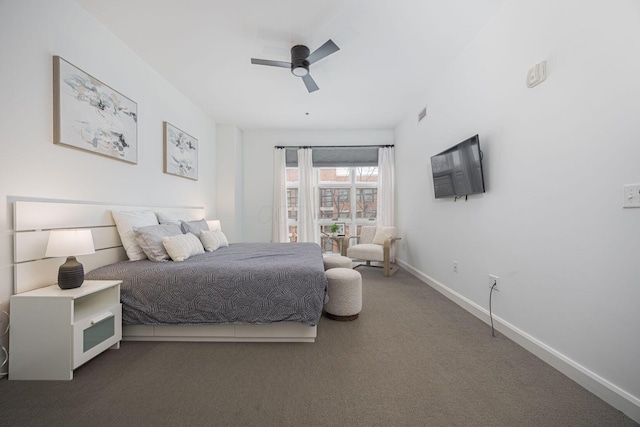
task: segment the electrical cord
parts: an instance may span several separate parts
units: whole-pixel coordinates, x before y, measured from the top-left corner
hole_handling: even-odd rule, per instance
[[[489,302],[489,306],[490,318],[491,324],[492,336],[495,337],[495,331],[493,322],[492,311],[492,295],[493,291],[497,284],[497,283],[494,279],[494,282],[492,286],[491,286]]]
[[[7,349],[1,344],[0,343],[0,348],[4,354],[4,360],[0,365],[0,371],[7,364],[9,357]],[[5,329],[0,336],[0,340],[8,333],[9,329],[9,315],[6,311],[2,310],[0,310],[7,318],[7,325]],[[0,372],[0,377],[7,376],[9,372]]]

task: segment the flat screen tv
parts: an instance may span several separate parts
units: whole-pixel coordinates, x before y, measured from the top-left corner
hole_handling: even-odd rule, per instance
[[[435,198],[439,198],[454,197],[454,200],[461,197],[485,192],[482,162],[482,153],[480,149],[478,134],[430,158],[433,178]]]

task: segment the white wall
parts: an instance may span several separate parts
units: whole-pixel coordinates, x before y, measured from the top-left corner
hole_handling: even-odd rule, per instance
[[[328,145],[374,145],[393,144],[394,136],[392,130],[275,130],[271,131],[245,130],[243,134],[244,180],[244,240],[269,242],[272,238],[273,181],[274,145],[286,146],[311,145],[315,146]]]
[[[74,2],[66,0],[2,0],[0,4],[0,127],[0,199],[5,205],[0,211],[0,306],[6,310],[13,288],[12,243],[13,239],[12,198],[17,197],[96,201],[122,204],[164,206],[204,206],[208,212],[215,214],[215,162],[216,124]],[[138,164],[134,165],[52,143],[53,119],[52,58],[57,54],[138,103]],[[199,139],[199,181],[163,174],[162,124],[166,120]],[[1,315],[2,325],[7,320]]]
[[[243,240],[242,204],[243,200],[243,149],[242,132],[237,126],[217,124],[217,170],[216,188],[218,213],[217,218],[221,220],[222,229],[230,242],[238,242]]]
[[[502,277],[502,290],[493,296],[493,311],[505,325],[548,351],[615,394],[608,400],[640,420],[640,309],[640,209],[622,209],[622,184],[640,183],[640,55],[640,3],[633,0],[598,2],[544,0],[525,4],[510,0],[424,97],[429,116],[421,124],[415,124],[420,105],[396,130],[398,224],[404,241],[398,257],[415,272],[463,301],[486,310],[489,302],[488,273]],[[429,157],[477,133],[481,136],[487,192],[466,201],[434,200]],[[547,60],[548,80],[531,90],[524,85],[528,68],[542,60]],[[453,273],[453,261],[459,262],[458,273]]]

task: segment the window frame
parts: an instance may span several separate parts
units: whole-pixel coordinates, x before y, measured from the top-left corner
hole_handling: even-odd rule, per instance
[[[319,227],[321,237],[322,235],[322,230],[329,227],[336,222],[345,224],[345,233],[354,236],[358,234],[358,229],[364,225],[377,225],[377,205],[376,207],[376,218],[357,218],[357,189],[372,190],[372,196],[378,189],[378,178],[374,181],[359,181],[357,178],[357,170],[366,166],[355,166],[351,167],[340,167],[339,169],[349,169],[349,179],[346,181],[337,181],[333,182],[325,181],[321,181],[321,169],[332,169],[332,167],[314,167],[315,180],[314,197],[317,202],[315,226]],[[349,205],[350,209],[348,217],[326,218],[321,218],[321,190],[326,188],[333,189],[347,189],[349,197]],[[297,199],[299,202],[299,181],[292,181],[286,180],[286,190],[297,189]],[[287,230],[298,226],[298,220],[289,218],[287,213]],[[288,196],[287,205],[287,211],[291,209]],[[332,248],[334,251],[338,248],[334,241]],[[289,232],[289,241],[293,241],[291,233]],[[287,167],[287,169],[297,169],[297,167]],[[296,206],[294,211],[298,212],[298,206]],[[373,197],[373,200],[377,200],[377,195]],[[376,174],[379,167],[375,166]],[[372,168],[370,165],[365,168]]]
[[[367,181],[357,181],[357,169],[362,167],[341,167],[341,169],[349,169],[349,181],[329,182],[320,180],[321,169],[332,169],[329,167],[323,167],[313,168],[316,175],[316,200],[320,201],[320,193],[322,188],[328,188],[339,189],[348,188],[349,192],[350,210],[348,218],[320,218],[320,208],[318,205],[317,220],[317,225],[321,231],[323,227],[329,226],[336,222],[345,223],[345,233],[351,235],[357,235],[357,231],[360,226],[367,225],[377,225],[377,207],[376,209],[376,218],[357,218],[357,200],[356,195],[357,193],[356,188],[369,189],[378,189],[378,180],[373,182]],[[374,169],[379,169],[376,165]]]
[[[294,240],[292,240],[292,234],[290,231],[292,227],[295,227],[297,231],[298,224],[299,212],[299,174],[297,181],[290,181],[287,179],[285,179],[285,185],[287,193],[287,234],[290,242],[297,242],[297,238]],[[296,205],[293,207],[290,206],[289,199],[290,189],[296,189]],[[296,212],[295,219],[291,219],[289,216],[289,210],[292,209]],[[291,169],[298,169],[297,165],[296,167],[286,167],[286,170]]]

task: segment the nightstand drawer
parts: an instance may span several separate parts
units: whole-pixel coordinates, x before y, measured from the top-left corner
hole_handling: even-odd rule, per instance
[[[117,343],[121,340],[122,333],[121,324],[122,323],[121,304],[117,304],[105,310],[90,317],[79,321],[73,324],[73,364],[72,369],[75,369],[98,354]]]

